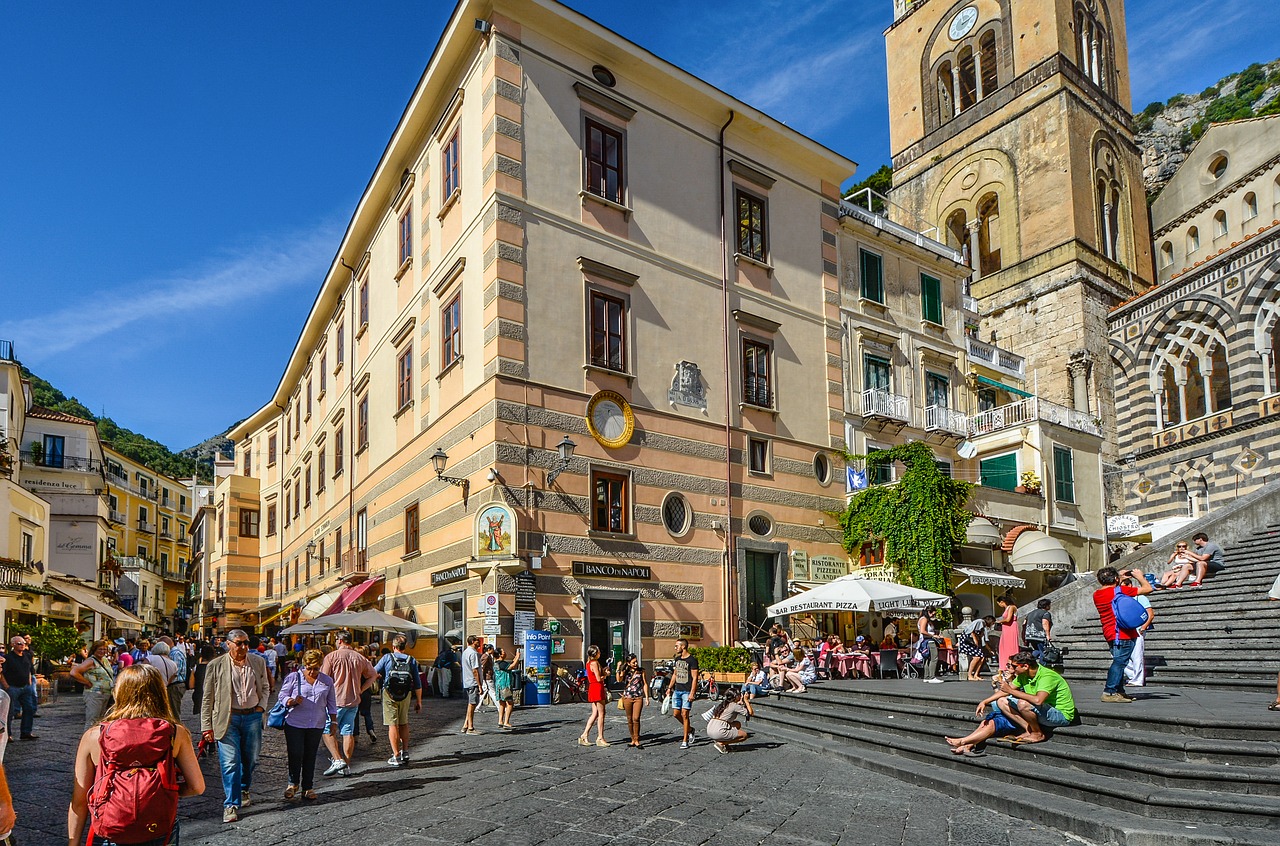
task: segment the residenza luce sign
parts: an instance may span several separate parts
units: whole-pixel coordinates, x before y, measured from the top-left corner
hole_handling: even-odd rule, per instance
[[[640,580],[651,580],[651,570],[648,566],[628,565],[620,565],[576,561],[572,563],[572,575],[580,576]]]

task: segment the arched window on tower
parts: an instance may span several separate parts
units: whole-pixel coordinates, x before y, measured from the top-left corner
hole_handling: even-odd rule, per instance
[[[966,212],[962,209],[958,209],[949,215],[946,222],[946,241],[949,246],[960,251],[963,255],[966,263],[971,265],[970,247],[968,233]]]
[[[1118,158],[1109,140],[1103,139],[1098,142],[1095,148],[1095,206],[1097,241],[1101,254],[1114,261],[1121,261],[1120,248],[1121,241],[1120,222],[1120,209],[1122,194],[1122,181]]]
[[[955,113],[953,94],[953,85],[952,62],[944,61],[938,68],[936,79],[936,87],[940,120],[944,122],[954,117]]]
[[[1225,211],[1219,210],[1213,216],[1213,235],[1215,239],[1225,237],[1227,233],[1227,217]]]
[[[1174,255],[1172,243],[1166,240],[1160,247],[1160,265],[1162,269],[1167,268],[1172,266],[1174,261]]]
[[[979,268],[981,276],[986,276],[998,271],[1002,268],[999,197],[993,193],[984,196],[977,205],[978,223],[978,240]]]
[[[1258,213],[1258,203],[1256,194],[1253,192],[1248,192],[1243,199],[1242,220],[1246,221],[1256,217]]]
[[[980,93],[980,98],[988,96],[999,88],[999,79],[997,58],[996,37],[994,30],[988,30],[979,37]]]
[[[1273,292],[1268,300],[1260,304],[1255,319],[1253,338],[1255,351],[1263,360],[1263,394],[1268,396],[1280,393],[1280,292]]]
[[[959,110],[962,111],[973,106],[978,100],[977,81],[974,50],[970,47],[965,45],[958,53],[958,94]]]
[[[1111,73],[1110,64],[1111,54],[1110,37],[1091,7],[1095,5],[1094,0],[1088,0],[1088,6],[1084,3],[1077,3],[1075,17],[1077,66],[1087,78],[1104,91],[1111,91],[1110,79]]]
[[[1188,254],[1194,253],[1200,249],[1200,238],[1197,226],[1192,226],[1188,229],[1187,236],[1187,250]]]
[[[1153,365],[1151,388],[1157,398],[1157,422],[1162,429],[1220,412],[1233,406],[1226,339],[1220,329],[1212,321],[1199,323],[1188,317],[1183,317],[1180,322],[1172,323],[1173,331],[1157,353]]]

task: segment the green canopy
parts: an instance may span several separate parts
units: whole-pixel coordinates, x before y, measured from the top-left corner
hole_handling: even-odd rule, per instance
[[[995,387],[1021,397],[1028,398],[1034,396],[1033,394],[978,374],[973,374],[979,382]]]

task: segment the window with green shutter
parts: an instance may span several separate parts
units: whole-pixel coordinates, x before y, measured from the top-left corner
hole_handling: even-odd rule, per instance
[[[861,297],[883,304],[884,302],[883,265],[881,256],[860,249]]]
[[[1073,465],[1073,454],[1071,448],[1055,445],[1053,449],[1055,498],[1059,501],[1071,503],[1075,503]]]
[[[1012,491],[1019,485],[1016,453],[1011,453],[1004,455],[980,460],[980,484],[983,486]]]
[[[942,325],[942,308],[941,283],[939,279],[922,273],[920,277],[922,310],[922,319],[931,323]]]

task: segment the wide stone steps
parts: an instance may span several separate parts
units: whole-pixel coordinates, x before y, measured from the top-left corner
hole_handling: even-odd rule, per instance
[[[1280,527],[1272,526],[1241,541],[1227,544],[1227,569],[1196,587],[1157,591],[1150,595],[1156,623],[1146,638],[1146,662],[1149,684],[1195,687],[1222,687],[1234,690],[1275,691],[1276,674],[1280,671],[1280,651],[1268,648],[1280,626],[1280,602],[1269,601],[1266,595],[1280,570]],[[1067,650],[1063,674],[1071,681],[1092,683],[1104,680],[1111,656],[1094,614],[1090,618],[1056,634],[1055,640]]]
[[[990,690],[986,684],[957,682],[928,687],[916,681],[829,682],[811,687],[809,693],[759,702],[750,728],[847,755],[874,769],[960,795],[995,808],[1100,840],[1127,844],[1199,842],[1255,844],[1280,842],[1280,720],[1265,710],[1266,697],[1248,695],[1259,702],[1235,700],[1237,708],[1248,707],[1248,716],[1231,719],[1205,715],[1214,707],[1173,705],[1151,692],[1153,704],[1115,705],[1089,702],[1082,707],[1082,724],[1057,731],[1048,743],[1007,747],[991,742],[987,758],[965,758],[952,754],[942,738],[967,734],[976,724],[973,706]],[[1102,829],[1091,835],[1080,829],[1082,815]],[[1094,691],[1076,688],[1077,697]]]

